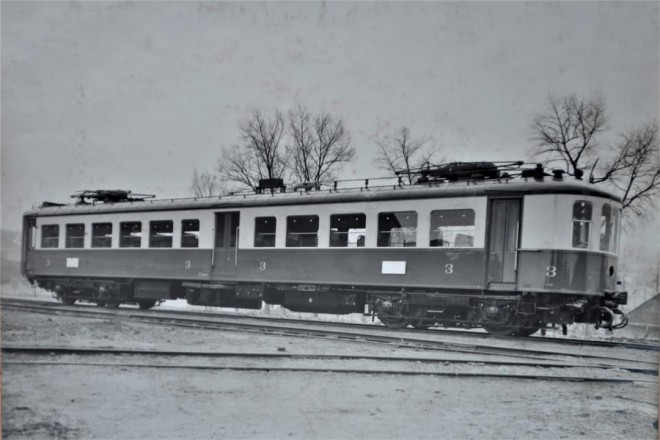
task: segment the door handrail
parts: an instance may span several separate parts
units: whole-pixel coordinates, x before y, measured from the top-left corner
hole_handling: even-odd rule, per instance
[[[215,262],[216,246],[215,242],[214,240],[212,251],[211,263],[211,267],[212,269],[215,265]]]

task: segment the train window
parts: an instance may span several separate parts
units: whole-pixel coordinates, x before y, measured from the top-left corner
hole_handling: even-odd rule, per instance
[[[331,215],[330,220],[330,247],[364,247],[366,232],[366,214],[356,213],[358,214],[351,214]]]
[[[59,248],[59,225],[43,225],[41,233],[41,248]]]
[[[173,229],[173,221],[166,220],[164,221],[150,221],[149,247],[154,248],[168,248],[172,247]]]
[[[430,247],[474,247],[475,221],[475,212],[471,209],[455,209],[453,210],[436,210],[431,212],[430,239]]]
[[[403,212],[391,212],[379,213],[378,220],[378,247],[416,247],[417,219],[417,213],[413,211],[405,211]]]
[[[614,253],[616,252],[616,238],[618,227],[618,211],[612,208],[612,206],[608,204],[604,204],[602,208],[601,215],[600,244],[600,250],[603,251]]]
[[[84,248],[85,224],[66,224],[66,229],[65,248]]]
[[[575,201],[573,208],[573,227],[572,246],[575,248],[585,249],[589,247],[589,240],[590,228],[592,217],[592,203],[585,201]]]
[[[276,227],[276,217],[257,217],[255,220],[255,226],[254,247],[275,247]]]
[[[120,247],[125,248],[141,248],[142,231],[141,222],[122,222],[120,225]]]
[[[93,223],[92,226],[92,241],[91,246],[94,248],[107,248],[111,247],[112,231],[113,228],[112,223]]]
[[[615,254],[618,250],[619,239],[620,225],[621,213],[621,209],[613,209],[613,228],[612,226],[613,234],[613,238],[611,244],[611,252]]]
[[[199,247],[199,242],[200,224],[199,220],[195,219],[191,219],[187,220],[182,220],[181,245],[182,248],[195,248]]]
[[[319,216],[314,215],[308,216],[293,216],[287,217],[287,226],[286,247],[317,247],[318,243]]]

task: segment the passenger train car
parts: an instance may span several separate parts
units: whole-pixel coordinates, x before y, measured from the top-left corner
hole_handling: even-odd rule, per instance
[[[338,314],[369,313],[389,327],[483,327],[491,333],[526,336],[549,326],[589,323],[610,329],[623,327],[628,320],[617,306],[626,303],[627,294],[617,290],[617,257],[621,200],[603,188],[557,172],[549,176],[540,166],[530,169],[486,163],[461,163],[421,169],[415,184],[375,185],[367,179],[345,189],[336,182],[326,185],[318,183],[287,189],[278,179],[263,182],[258,192],[208,198],[157,200],[135,196],[125,191],[95,191],[79,193],[75,205],[46,203],[24,215],[22,271],[29,281],[53,292],[62,302],[88,301],[111,307],[128,302],[148,309],[162,300],[184,298],[192,305],[261,309],[263,303],[280,305],[294,311]]]

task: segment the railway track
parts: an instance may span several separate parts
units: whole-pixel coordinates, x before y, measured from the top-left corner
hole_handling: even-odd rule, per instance
[[[657,371],[645,370],[629,370],[624,373],[638,373],[633,377],[614,377],[579,374],[538,374],[534,370],[539,368],[544,369],[582,370],[585,366],[581,364],[551,363],[547,362],[523,363],[508,361],[482,361],[477,363],[461,359],[369,356],[272,353],[216,352],[202,351],[143,350],[129,349],[54,347],[36,346],[2,346],[2,352],[6,355],[2,365],[31,366],[70,366],[140,368],[161,369],[223,370],[252,372],[285,373],[296,372],[383,375],[449,376],[454,377],[477,378],[524,379],[537,380],[581,382],[634,383],[657,383],[657,381],[641,378],[640,374],[657,376]],[[233,360],[233,364],[214,365],[210,364],[192,364],[140,363],[123,361],[128,357],[132,360],[151,360],[157,357],[173,358]],[[308,365],[298,366],[277,365],[273,363],[282,361],[302,361],[328,364],[328,362],[353,364],[360,361],[366,361],[370,363],[403,364],[409,368],[377,368],[365,366],[341,365],[317,367]],[[105,357],[104,361],[96,362],[61,360],[60,357],[72,357]],[[511,367],[515,370],[523,367],[524,372],[480,371],[489,367]],[[466,364],[473,369],[446,370],[448,366],[453,366]],[[240,365],[240,361],[258,361],[264,365]],[[420,368],[421,363],[440,369],[431,370]],[[25,360],[26,357],[48,358],[48,360]],[[591,370],[596,369],[607,370],[604,366],[589,366]],[[13,359],[7,360],[7,354],[17,356],[19,360]]]
[[[442,333],[469,338],[487,341],[521,341],[521,337],[515,337],[492,335],[488,333],[456,329],[446,329],[435,327],[428,330],[405,329],[393,330],[379,324],[362,324],[288,318],[267,316],[241,315],[219,312],[174,311],[168,310],[169,313],[178,313],[191,317],[207,317],[212,316],[229,320],[239,321],[250,320],[262,320],[273,323],[321,325],[329,327],[364,329],[377,329],[382,332],[398,335],[423,335],[429,333]],[[626,341],[596,340],[592,339],[588,340],[571,338],[560,338],[545,336],[534,335],[526,338],[538,344],[550,344],[554,343],[563,345],[599,347],[626,348],[659,352],[660,344]],[[13,304],[36,303],[51,307],[67,307],[57,302],[1,298],[2,304]],[[78,305],[78,307],[99,309],[92,305]],[[151,310],[157,313],[164,310]]]
[[[377,321],[373,324],[342,323],[338,322],[263,316],[246,316],[213,311],[211,314],[229,319],[257,318],[274,322],[293,323],[323,324],[329,326],[334,326],[346,328],[377,328],[387,332],[398,334],[404,333],[411,334],[424,334],[428,332],[438,332],[478,339],[487,340],[520,341],[520,337],[493,335],[479,329],[470,330],[452,329],[433,327],[427,330],[421,330],[410,328],[396,330],[385,327]],[[653,351],[660,351],[660,345],[651,343],[624,341],[597,340],[593,339],[588,340],[563,337],[559,338],[550,336],[532,335],[527,338],[537,343],[558,343],[566,345],[571,345],[601,347],[626,348]],[[194,316],[209,316],[208,312],[185,311],[184,313]]]
[[[3,299],[2,304],[3,309],[19,310],[32,312],[93,318],[104,318],[123,319],[135,322],[209,330],[224,330],[261,333],[291,337],[301,337],[330,338],[363,343],[395,345],[401,347],[421,349],[427,351],[439,351],[486,356],[505,356],[521,362],[525,360],[533,362],[571,360],[579,358],[582,365],[644,370],[657,370],[657,362],[653,360],[640,360],[638,356],[616,357],[609,353],[605,356],[574,352],[546,350],[521,346],[516,347],[475,344],[471,341],[459,341],[449,332],[398,333],[382,327],[362,326],[349,326],[341,330],[334,326],[330,329],[323,323],[315,322],[313,326],[308,322],[273,322],[268,319],[253,318],[231,319],[213,314],[202,314],[204,319],[200,318],[198,313],[191,318],[189,313],[168,313],[160,311],[140,311],[128,308],[116,309],[104,309],[95,307],[65,306],[58,303]],[[528,340],[523,340],[528,345]]]

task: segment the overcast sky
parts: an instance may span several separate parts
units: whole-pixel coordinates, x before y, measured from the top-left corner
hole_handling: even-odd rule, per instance
[[[433,136],[444,156],[457,160],[501,160],[529,158],[531,120],[551,94],[602,92],[608,105],[612,140],[618,132],[658,117],[660,77],[659,3],[568,2],[544,3],[246,3],[142,2],[138,3],[2,2],[2,115],[1,152],[3,229],[18,229],[22,211],[45,200],[66,202],[74,191],[84,189],[120,188],[167,197],[187,196],[193,169],[212,171],[221,147],[238,141],[237,122],[254,107],[288,110],[300,101],[314,111],[327,110],[343,117],[352,133],[357,156],[343,177],[370,177],[383,174],[373,166],[374,138],[407,125],[415,136]]]

